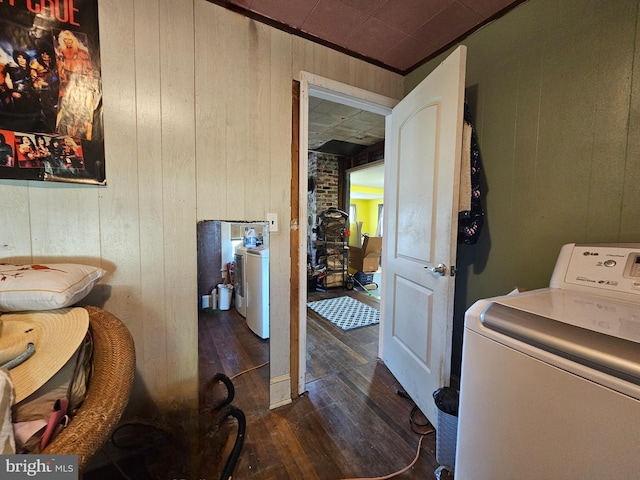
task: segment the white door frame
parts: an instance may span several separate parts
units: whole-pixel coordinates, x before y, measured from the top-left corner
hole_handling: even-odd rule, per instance
[[[307,206],[308,176],[308,139],[309,97],[315,97],[378,114],[387,117],[387,125],[393,107],[397,104],[398,100],[387,97],[307,72],[301,70],[300,77],[300,104],[299,127],[299,184],[299,257],[298,261],[299,269],[299,343],[298,394],[303,394],[306,389],[306,351],[307,321],[307,233],[308,211]],[[381,325],[384,320],[381,310]]]

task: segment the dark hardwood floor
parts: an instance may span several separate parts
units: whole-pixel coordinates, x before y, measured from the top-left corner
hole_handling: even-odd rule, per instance
[[[83,476],[84,480],[219,480],[238,434],[239,423],[222,408],[207,408],[228,397],[228,390],[221,382],[210,382],[214,375],[221,372],[231,379],[235,393],[230,405],[241,410],[246,418],[244,444],[233,473],[234,480],[332,480],[362,478],[384,478],[409,466],[415,459],[422,438],[419,457],[413,466],[396,478],[403,479],[435,480],[438,465],[435,459],[435,433],[420,435],[432,430],[419,411],[412,418],[413,402],[401,394],[401,387],[377,356],[379,325],[369,326],[345,332],[308,309],[307,330],[307,392],[289,404],[269,411],[269,341],[261,339],[250,331],[244,319],[233,309],[226,311],[199,312],[199,376],[201,387],[199,412],[173,412],[159,427],[137,422],[121,431],[96,457],[109,461],[107,465],[94,469]],[[325,293],[309,292],[308,301],[349,294],[370,305],[378,307],[378,300],[362,292],[336,289]],[[130,443],[137,447],[122,457],[123,449],[113,449],[116,444]],[[440,479],[450,478],[445,471]]]
[[[269,349],[268,340],[262,340],[250,331],[241,316],[233,309],[227,312],[201,313],[200,318],[200,378],[203,386],[217,371],[233,378],[235,397],[232,403],[245,413],[247,421],[244,447],[234,472],[233,479],[334,479],[384,476],[403,469],[414,460],[421,435],[412,430],[423,432],[432,430],[418,411],[412,427],[410,416],[414,403],[398,393],[401,387],[383,364],[377,358],[379,325],[344,332],[308,309],[307,370],[307,392],[292,403],[273,410],[268,410],[269,365],[249,370],[268,361]],[[419,457],[414,466],[399,477],[405,479],[436,479],[435,434],[424,435]],[[349,294],[370,305],[378,306],[378,300],[361,292],[336,289],[325,293],[309,292],[308,301]]]

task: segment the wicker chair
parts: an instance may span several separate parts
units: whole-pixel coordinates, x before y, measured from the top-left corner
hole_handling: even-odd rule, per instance
[[[84,306],[89,313],[89,322],[94,344],[92,371],[85,399],[68,426],[43,450],[42,454],[78,454],[78,473],[83,473],[92,457],[104,444],[119,421],[128,402],[135,370],[135,352],[132,336],[124,324],[112,314],[97,307]]]

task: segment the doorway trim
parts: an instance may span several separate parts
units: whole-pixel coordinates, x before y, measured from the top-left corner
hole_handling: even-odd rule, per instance
[[[299,204],[298,255],[299,278],[298,319],[299,326],[298,351],[291,351],[292,358],[297,354],[298,364],[298,375],[297,382],[299,395],[303,394],[306,388],[307,287],[307,240],[308,210],[307,206],[308,164],[308,141],[309,97],[315,97],[367,111],[385,116],[387,126],[392,109],[399,101],[382,95],[307,72],[301,70],[300,77],[299,127],[299,156],[298,160]],[[381,325],[384,320],[381,314]]]

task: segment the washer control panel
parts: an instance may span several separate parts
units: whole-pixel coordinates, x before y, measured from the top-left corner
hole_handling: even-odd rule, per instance
[[[582,290],[602,290],[602,294],[607,291],[640,295],[640,244],[569,244],[563,246],[557,261],[550,284],[551,288],[558,288]]]
[[[640,254],[631,254],[629,258],[627,265],[625,269],[625,276],[632,278],[640,279]]]

